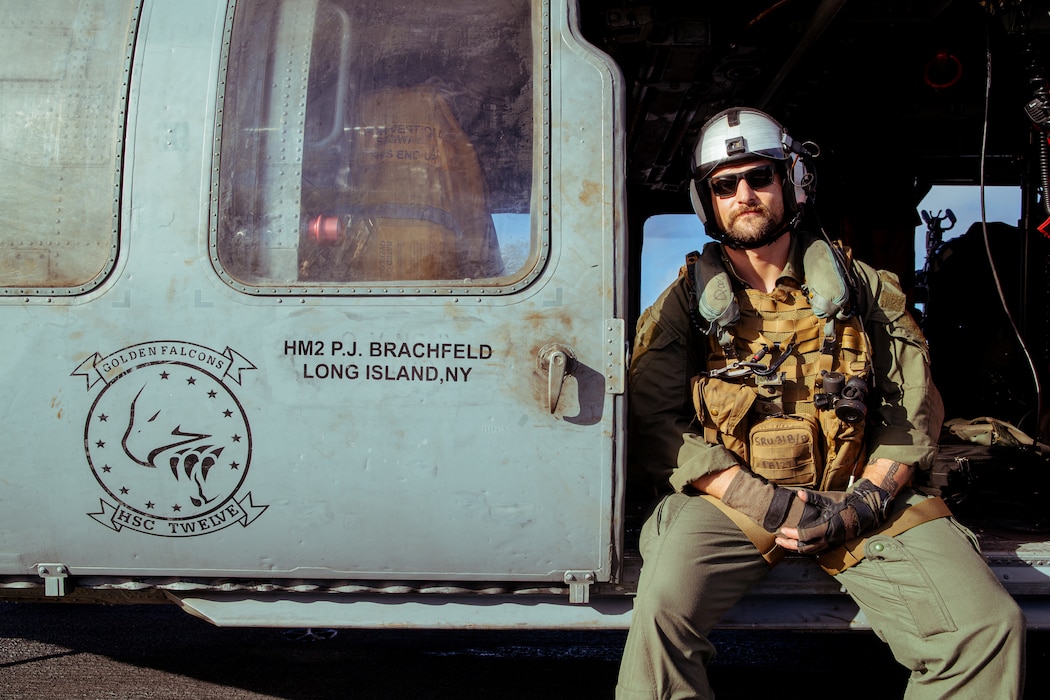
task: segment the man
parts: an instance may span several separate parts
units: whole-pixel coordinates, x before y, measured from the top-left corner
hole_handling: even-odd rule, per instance
[[[693,156],[692,203],[711,237],[716,238],[640,318],[630,372],[631,460],[669,493],[658,502],[640,534],[643,567],[617,688],[619,700],[713,697],[705,669],[715,651],[707,636],[720,619],[788,549],[814,556],[850,594],[897,660],[912,671],[905,698],[1020,698],[1023,684],[1025,625],[1022,614],[979,555],[973,535],[952,519],[941,501],[912,489],[912,479],[931,466],[943,413],[940,397],[930,380],[926,342],[905,309],[904,296],[895,277],[853,260],[823,234],[808,233],[800,223],[810,181],[804,162],[816,146],[796,143],[770,115],[741,107],[718,114],[703,126]],[[859,660],[855,669],[832,669],[846,692],[874,670]]]

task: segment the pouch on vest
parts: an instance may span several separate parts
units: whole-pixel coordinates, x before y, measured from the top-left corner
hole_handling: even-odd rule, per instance
[[[815,416],[773,416],[759,421],[751,428],[749,437],[750,449],[750,466],[754,473],[778,484],[800,486],[815,486],[818,475],[823,472],[820,431]]]
[[[693,401],[696,412],[704,428],[705,441],[714,444],[722,444],[743,459],[747,461],[749,450],[748,434],[750,426],[749,415],[752,406],[757,399],[755,392],[747,385],[722,381],[712,377],[698,376],[693,379]]]
[[[863,439],[864,431],[864,423],[848,423],[838,418],[834,410],[820,410],[818,414],[826,451],[824,471],[820,482],[817,486],[818,490],[845,490],[849,483],[850,478],[859,476],[866,457],[866,451]]]

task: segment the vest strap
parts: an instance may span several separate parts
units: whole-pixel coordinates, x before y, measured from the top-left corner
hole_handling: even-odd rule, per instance
[[[716,497],[708,494],[701,494],[701,497],[712,503],[740,528],[743,533],[748,537],[771,568],[783,559],[785,550],[775,543],[775,535],[765,530],[754,520],[740,511],[729,506]]]
[[[848,541],[836,549],[820,555],[815,559],[822,569],[833,576],[859,563],[864,557],[865,545],[872,536],[879,535],[894,537],[916,526],[932,520],[953,515],[941,497],[931,497],[894,514],[879,529]]]

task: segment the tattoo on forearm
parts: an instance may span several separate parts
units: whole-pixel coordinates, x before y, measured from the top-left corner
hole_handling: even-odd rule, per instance
[[[884,478],[882,487],[891,494],[896,494],[903,485],[899,482],[897,477],[903,466],[900,462],[894,461],[889,468]]]
[[[904,465],[897,461],[892,461],[881,481],[878,486],[887,491],[892,495],[897,493],[903,485],[897,480]],[[876,464],[878,460],[873,458],[868,461],[869,466]]]

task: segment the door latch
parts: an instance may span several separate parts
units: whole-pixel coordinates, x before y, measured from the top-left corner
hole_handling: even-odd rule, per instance
[[[565,377],[571,375],[576,363],[576,357],[571,349],[563,345],[552,343],[541,348],[539,355],[539,366],[541,370],[547,373],[548,393],[548,401],[550,413],[554,413],[559,402]]]

